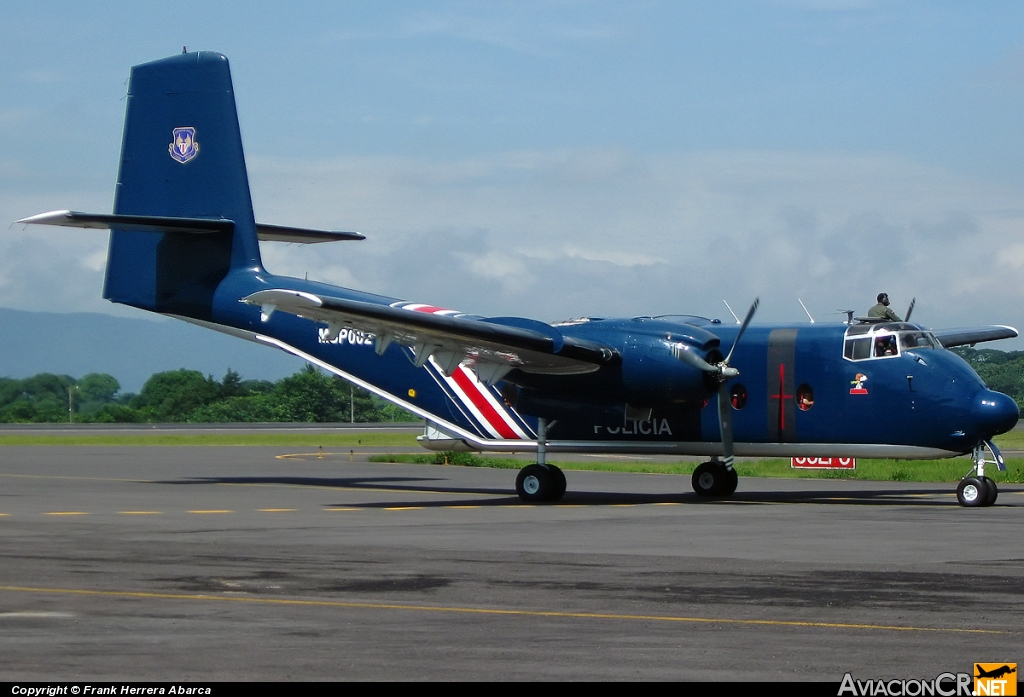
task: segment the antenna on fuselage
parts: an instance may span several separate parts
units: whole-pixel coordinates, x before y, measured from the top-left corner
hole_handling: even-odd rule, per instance
[[[726,306],[734,318],[736,324],[741,324],[741,321],[729,305],[728,302],[723,299],[723,302]]]
[[[800,298],[798,296],[798,301],[803,309],[805,313],[808,317],[810,321],[810,323],[815,323],[815,321]]]

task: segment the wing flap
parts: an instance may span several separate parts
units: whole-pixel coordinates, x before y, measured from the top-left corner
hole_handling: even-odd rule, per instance
[[[387,305],[289,290],[265,290],[247,296],[242,302],[260,307],[265,321],[277,310],[327,325],[327,339],[336,338],[342,329],[353,328],[374,335],[378,354],[382,353],[392,342],[413,349],[413,361],[418,367],[431,358],[448,374],[465,362],[475,369],[482,380],[493,382],[514,369],[535,373],[558,374],[580,374],[594,371],[617,360],[620,356],[613,348],[564,336],[555,327],[531,320],[512,322],[512,318],[499,318],[498,322],[445,312],[423,306],[398,304]]]

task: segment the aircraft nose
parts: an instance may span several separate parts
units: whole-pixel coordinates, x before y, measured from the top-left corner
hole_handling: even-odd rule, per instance
[[[1020,415],[1019,409],[1015,401],[1005,394],[989,390],[983,393],[975,401],[975,412],[977,416],[980,429],[990,437],[1011,430],[1016,424]]]

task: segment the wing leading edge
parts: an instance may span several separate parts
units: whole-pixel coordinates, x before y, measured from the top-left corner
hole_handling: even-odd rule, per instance
[[[515,369],[531,373],[565,375],[589,373],[620,360],[619,352],[606,345],[564,336],[554,327],[538,321],[521,318],[489,318],[471,317],[433,307],[401,302],[386,305],[296,291],[276,289],[260,291],[244,298],[240,301],[260,307],[262,319],[267,322],[275,311],[281,311],[327,325],[327,339],[335,339],[343,329],[352,328],[372,334],[375,339],[375,350],[379,356],[393,343],[412,349],[413,363],[419,368],[431,358],[448,376],[460,365],[466,364],[486,383],[496,382]]]
[[[968,345],[972,346],[977,343],[1017,337],[1019,332],[1013,327],[1002,325],[993,325],[993,326],[969,328],[959,328],[939,330],[932,330],[932,333],[941,344],[946,348]]]

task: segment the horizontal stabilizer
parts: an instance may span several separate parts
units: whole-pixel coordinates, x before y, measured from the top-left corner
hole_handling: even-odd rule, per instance
[[[336,337],[342,328],[351,328],[373,334],[380,353],[392,342],[414,349],[416,364],[421,365],[432,355],[448,373],[462,362],[479,367],[481,375],[496,376],[504,373],[493,366],[546,374],[575,374],[591,372],[620,358],[618,352],[602,344],[565,337],[554,327],[538,322],[523,320],[530,327],[511,326],[510,318],[502,318],[496,323],[479,318],[413,309],[421,306],[386,305],[288,290],[267,290],[248,295],[243,302],[260,307],[265,321],[277,310],[326,324],[328,337]]]
[[[950,348],[984,342],[1018,337],[1018,331],[1013,327],[1001,325],[970,328],[959,328],[939,330],[932,330],[932,333],[945,348]]]
[[[356,241],[365,239],[364,235],[358,232],[336,231],[330,231],[265,224],[256,222],[257,237],[261,241],[277,241],[300,244],[312,244],[335,241]]]
[[[64,210],[44,213],[15,221],[24,224],[35,224],[96,229],[109,229],[198,234],[232,231],[235,223],[227,219],[170,217],[160,216],[100,214],[91,214]],[[279,241],[302,244],[365,239],[364,235],[355,232],[329,231],[256,223],[257,238],[262,241]]]
[[[131,215],[91,214],[64,210],[44,213],[19,220],[15,223],[46,225],[95,229],[121,229],[160,232],[193,233],[198,234],[220,232],[230,232],[234,227],[234,222],[230,220],[218,219]]]

